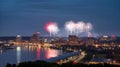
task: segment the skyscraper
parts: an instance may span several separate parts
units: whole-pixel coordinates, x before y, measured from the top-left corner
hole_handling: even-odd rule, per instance
[[[38,32],[37,32],[31,36],[30,42],[33,43],[39,43],[39,37],[40,33]]]
[[[19,45],[21,44],[22,40],[22,39],[21,35],[17,35],[16,38],[16,44]]]
[[[68,39],[69,41],[69,45],[78,45],[78,37],[75,35],[69,35]]]

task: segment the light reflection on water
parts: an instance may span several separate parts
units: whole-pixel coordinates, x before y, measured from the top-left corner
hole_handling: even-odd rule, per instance
[[[16,49],[7,49],[3,50],[1,54],[0,55],[0,67],[6,67],[4,66],[8,63],[15,64],[26,61],[31,61],[40,60],[44,60],[48,59],[52,57],[57,57],[57,56],[62,54],[62,51],[61,50],[57,50],[48,48],[42,48],[38,46],[34,46],[24,47],[17,46],[19,47],[16,47]]]
[[[58,52],[54,50],[49,49],[44,53],[46,53],[45,57],[48,59],[52,57],[57,57],[58,53]]]
[[[17,55],[17,63],[20,63],[21,55],[21,47],[17,46],[19,47],[16,47]]]

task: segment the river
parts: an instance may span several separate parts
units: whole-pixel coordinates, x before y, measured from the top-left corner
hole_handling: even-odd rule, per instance
[[[43,60],[50,59],[48,58],[56,57],[63,54],[62,50],[51,49],[49,48],[44,48],[33,46],[26,46],[22,47],[18,46],[16,48],[12,49],[5,49],[0,51],[0,67],[5,67],[7,63],[13,64],[17,64],[21,62],[28,61]]]

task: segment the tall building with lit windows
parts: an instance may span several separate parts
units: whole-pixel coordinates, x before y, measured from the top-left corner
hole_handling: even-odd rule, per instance
[[[89,45],[94,46],[95,40],[96,39],[92,37],[88,37],[86,40],[86,45]]]
[[[77,45],[79,44],[78,41],[78,37],[75,35],[69,35],[68,40],[69,45],[74,45],[72,46]]]
[[[17,35],[16,38],[16,43],[17,45],[21,44],[22,40],[22,39],[21,35]]]
[[[39,37],[40,33],[38,32],[37,32],[31,36],[30,42],[33,43],[39,43]]]

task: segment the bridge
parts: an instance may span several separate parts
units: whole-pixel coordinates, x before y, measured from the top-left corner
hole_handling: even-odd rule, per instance
[[[77,58],[80,58],[81,57],[81,60],[85,56],[85,54],[83,54],[84,53],[79,51],[78,52],[71,52],[63,55],[61,55],[57,57],[54,57],[47,60],[46,60],[47,62],[60,62],[60,65],[61,63],[66,63],[70,61],[74,61],[74,60],[78,59],[77,62],[78,62],[78,60],[80,60],[80,59]],[[82,56],[82,57],[81,56]]]

